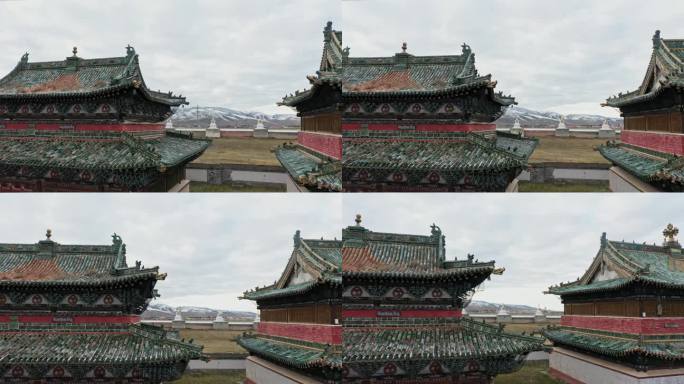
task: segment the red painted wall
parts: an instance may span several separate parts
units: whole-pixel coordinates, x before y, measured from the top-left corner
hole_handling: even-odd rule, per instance
[[[382,124],[367,124],[368,130],[377,131],[394,131],[399,130],[399,127],[409,125],[416,128],[412,131],[427,132],[474,132],[495,131],[497,125],[493,124],[404,124],[397,122],[398,123]],[[342,129],[348,131],[352,131],[361,129],[361,123],[343,123]]]
[[[135,315],[123,316],[97,316],[65,315],[18,315],[16,320],[20,323],[32,323],[55,324],[69,323],[74,324],[87,324],[104,323],[127,324],[134,324],[140,322],[140,316]],[[0,323],[6,323],[11,321],[11,315],[0,315]],[[60,321],[55,319],[64,319]],[[69,319],[72,321],[65,321]]]
[[[656,335],[671,334],[684,334],[684,318],[678,317],[648,317],[644,318],[628,317],[586,316],[568,315],[561,317],[561,325],[572,327],[632,334]]]
[[[634,131],[623,130],[621,134],[621,141],[625,143],[654,150],[673,154],[682,155],[684,154],[684,135],[680,134],[676,134],[652,132]]]
[[[342,318],[385,318],[390,317],[413,318],[459,318],[463,315],[461,310],[342,310]],[[394,316],[394,314],[398,314],[400,316]]]
[[[342,329],[341,325],[330,325],[306,323],[291,323],[269,322],[260,322],[257,328],[258,332],[267,335],[283,337],[321,343],[338,344],[342,344]]]
[[[337,135],[312,132],[300,131],[297,140],[299,144],[312,150],[334,158],[339,160],[342,156],[342,140],[341,135]]]
[[[159,123],[149,124],[136,124],[132,123],[112,124],[73,123],[40,123],[4,121],[0,120],[0,126],[4,126],[4,129],[13,130],[19,130],[32,128],[36,130],[53,131],[63,130],[62,126],[72,126],[74,131],[99,131],[122,132],[164,132],[164,124]]]

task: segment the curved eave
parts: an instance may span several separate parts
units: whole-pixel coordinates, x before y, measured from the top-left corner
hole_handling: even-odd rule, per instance
[[[564,296],[578,295],[603,291],[613,291],[621,289],[629,285],[639,283],[660,288],[675,289],[684,289],[684,283],[677,283],[665,281],[655,278],[651,278],[645,275],[630,277],[622,282],[606,287],[591,287],[591,285],[586,285],[585,288],[570,290],[565,290],[569,287],[551,287],[545,293]]]
[[[256,347],[247,341],[254,337],[238,337],[237,340],[238,345],[239,345],[251,353],[279,363],[292,367],[302,369],[321,367],[328,367],[338,369],[342,366],[341,362],[336,359],[332,359],[321,350],[318,357],[303,361],[291,358],[286,355]]]
[[[254,291],[246,292],[239,298],[249,300],[260,300],[300,295],[308,292],[318,287],[326,285],[335,286],[342,286],[342,276],[335,276],[333,277],[329,277],[301,284],[302,285],[291,289],[286,288],[280,289],[264,289],[260,291]]]
[[[684,90],[684,81],[676,79],[664,82],[658,89],[645,94],[632,96],[626,96],[605,100],[607,101],[601,105],[618,108],[652,100],[661,95],[665,90],[672,89],[680,91]]]

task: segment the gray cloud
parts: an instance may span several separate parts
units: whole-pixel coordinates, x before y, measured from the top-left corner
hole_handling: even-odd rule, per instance
[[[60,60],[70,55],[72,46],[79,46],[79,56],[86,58],[124,56],[124,46],[130,43],[140,55],[141,65],[146,81],[151,88],[184,94],[192,104],[229,106],[240,109],[279,113],[291,113],[290,109],[274,105],[284,94],[308,86],[305,76],[318,70],[322,46],[322,30],[327,20],[341,19],[341,4],[336,0],[274,0],[190,1],[152,0],[148,1],[116,0],[107,2],[67,0],[62,1],[32,0],[0,2],[0,21],[5,32],[0,37],[3,54],[0,58],[0,77],[12,70],[23,53],[28,50],[32,61]]]
[[[139,195],[90,195],[56,194],[4,195],[0,201],[4,220],[0,221],[0,243],[34,243],[44,238],[45,228],[53,229],[53,240],[65,244],[110,244],[110,235],[115,232],[121,235],[126,244],[129,263],[139,260],[146,266],[159,265],[161,271],[169,273],[167,279],[157,284],[163,302],[174,305],[190,305],[255,310],[254,303],[247,301],[238,301],[237,297],[245,290],[271,283],[280,276],[292,251],[292,235],[299,228],[305,238],[339,238],[341,234],[341,195],[250,194],[165,195],[161,194]]]
[[[540,305],[562,310],[559,298],[541,293],[551,285],[576,279],[588,268],[599,247],[601,233],[606,231],[609,239],[656,243],[662,242],[661,231],[669,221],[678,224],[679,216],[672,214],[684,208],[684,201],[676,196],[635,195],[523,194],[519,195],[487,194],[465,195],[441,194],[365,194],[348,194],[344,196],[343,208],[345,225],[353,224],[354,215],[359,212],[364,216],[363,225],[371,230],[396,233],[429,234],[429,225],[434,222],[440,226],[446,237],[447,257],[463,259],[470,252],[482,261],[496,260],[497,264],[506,268],[504,275],[492,277],[475,299],[515,304]]]
[[[344,44],[351,46],[351,56],[387,56],[399,51],[402,41],[407,41],[410,54],[423,55],[460,53],[460,46],[464,41],[471,45],[476,55],[478,68],[482,74],[491,73],[499,82],[498,89],[516,96],[521,106],[564,113],[596,113],[617,115],[616,111],[598,106],[610,95],[637,88],[645,73],[651,51],[651,37],[656,29],[662,29],[664,38],[683,38],[684,34],[681,25],[684,9],[678,0],[662,0],[647,2],[636,0],[614,0],[596,1],[586,0],[552,1],[530,0],[484,0],[475,2],[431,0],[343,1]]]

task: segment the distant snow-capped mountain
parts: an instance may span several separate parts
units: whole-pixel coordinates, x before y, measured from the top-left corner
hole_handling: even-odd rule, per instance
[[[218,128],[255,128],[257,120],[262,120],[265,128],[299,127],[300,122],[299,118],[294,114],[276,114],[270,115],[259,112],[250,111],[250,112],[241,111],[225,107],[186,107],[177,109],[171,119],[174,127],[179,128],[183,127],[190,128],[207,128],[214,117]]]
[[[525,305],[505,304],[491,303],[484,301],[473,300],[466,308],[467,311],[472,314],[496,314],[501,306],[512,315],[532,315],[536,313],[537,308]],[[562,314],[562,312],[558,311],[547,310],[545,314]]]
[[[237,311],[188,306],[180,307],[182,316],[186,319],[205,320],[214,319],[219,311],[226,320],[233,320],[250,321],[254,319],[257,314],[253,312]],[[147,310],[142,314],[141,318],[145,320],[172,320],[175,316],[176,312],[176,308],[170,306],[162,303],[153,302],[148,305]]]
[[[506,110],[505,114],[501,118],[496,121],[497,127],[506,128],[512,127],[517,117],[523,128],[553,128],[557,126],[561,117],[561,114],[554,112],[545,112],[532,110],[514,105]],[[597,115],[581,114],[569,114],[565,116],[565,122],[568,127],[578,126],[589,127],[600,127],[603,123],[605,119],[612,128],[622,128],[624,123],[622,118],[616,118]]]

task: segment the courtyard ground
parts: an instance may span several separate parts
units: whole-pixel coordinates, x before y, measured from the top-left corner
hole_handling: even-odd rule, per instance
[[[518,185],[519,192],[610,192],[608,181],[602,182],[593,182],[589,183],[577,182],[557,182],[535,183],[520,181]]]
[[[548,370],[549,366],[548,361],[536,361],[532,362],[526,362],[524,366],[518,371],[510,374],[500,375],[496,377],[493,383],[496,384],[562,384],[561,382],[554,379],[548,374]]]
[[[236,164],[268,166],[281,166],[275,156],[271,151],[274,147],[290,141],[283,139],[253,138],[215,138],[207,150],[197,159],[192,163],[207,164]]]
[[[543,163],[563,163],[586,164],[611,164],[597,151],[593,149],[596,147],[606,143],[607,139],[581,138],[543,137],[538,137],[539,142],[529,161],[531,165]]]
[[[180,380],[173,382],[177,384],[242,384],[246,377],[244,370],[224,370],[220,371],[187,371]]]
[[[213,354],[238,354],[246,356],[247,352],[237,344],[236,339],[239,336],[243,334],[243,331],[219,330],[196,330],[182,329],[179,336],[187,340],[193,338],[195,344],[204,345],[204,353],[212,355]]]
[[[190,192],[286,192],[286,187],[284,184],[280,185],[268,185],[262,184],[256,185],[237,182],[226,182],[222,184],[210,184],[202,182],[191,181],[190,188]]]

